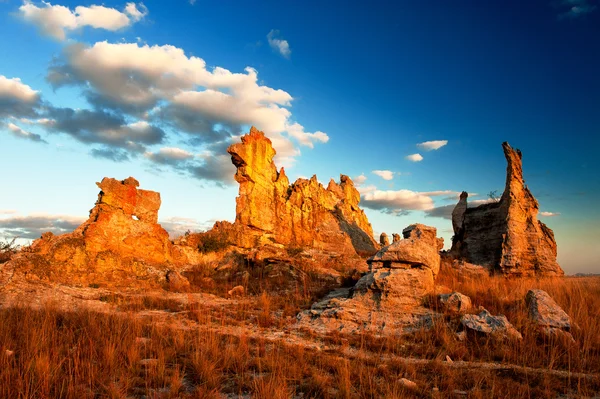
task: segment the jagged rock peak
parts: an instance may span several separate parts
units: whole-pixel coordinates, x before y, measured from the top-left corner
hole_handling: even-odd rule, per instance
[[[273,160],[276,153],[271,141],[260,131],[253,127],[247,135],[242,136],[241,143],[231,145],[227,150],[236,168],[235,180],[240,184],[238,197],[236,199],[236,218],[232,233],[232,241],[242,247],[253,247],[267,236],[269,240],[282,244],[293,244],[345,250],[351,248],[360,251],[373,252],[377,249],[370,224],[364,212],[359,208],[360,194],[349,177],[341,174],[339,184],[332,179],[325,189],[315,175],[308,179],[299,179],[291,185],[283,169],[278,173]]]
[[[452,214],[454,233],[451,255],[455,257],[471,263],[489,267],[498,272],[508,275],[534,275],[559,276],[564,274],[556,260],[557,248],[553,232],[543,223],[537,220],[539,204],[523,181],[522,152],[513,148],[505,141],[502,145],[507,164],[505,189],[499,201],[472,208],[467,207],[467,194],[463,192]]]

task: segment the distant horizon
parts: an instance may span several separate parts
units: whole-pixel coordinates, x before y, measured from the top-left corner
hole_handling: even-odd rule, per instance
[[[161,192],[160,221],[168,231],[207,230],[218,220],[234,220],[238,185],[232,180],[235,170],[225,149],[254,125],[274,142],[277,168],[284,167],[290,180],[316,175],[323,185],[342,174],[350,176],[361,193],[361,204],[373,227],[376,240],[383,230],[390,236],[415,222],[435,226],[449,249],[452,226],[448,216],[462,191],[468,191],[471,204],[483,203],[491,192],[503,193],[506,166],[500,143],[506,141],[522,151],[524,178],[540,205],[539,218],[554,231],[558,247],[558,262],[567,274],[600,272],[600,207],[600,161],[596,154],[600,143],[600,58],[600,18],[597,0],[467,3],[457,5],[439,1],[432,4],[317,2],[273,4],[211,4],[184,0],[169,5],[161,2],[82,1],[36,2],[14,0],[0,3],[0,39],[7,54],[0,63],[0,141],[4,150],[0,166],[5,172],[0,209],[0,238],[34,239],[46,230],[64,234],[86,219],[99,190],[94,183],[105,177],[121,179],[136,177],[141,188]]]

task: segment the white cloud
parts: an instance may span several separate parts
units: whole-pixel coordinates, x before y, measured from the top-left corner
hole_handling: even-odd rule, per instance
[[[37,102],[39,99],[39,95],[38,91],[33,90],[31,87],[21,82],[21,79],[17,78],[12,78],[10,79],[0,74],[0,101],[10,99],[14,99],[22,102],[31,103]]]
[[[74,11],[64,6],[58,5],[54,5],[44,2],[43,7],[39,7],[27,0],[19,9],[20,14],[25,20],[34,24],[45,34],[59,40],[66,40],[66,31],[70,31],[87,26],[99,29],[103,29],[111,31],[122,29],[140,20],[146,16],[148,12],[147,8],[141,3],[139,3],[139,10],[135,3],[127,3],[124,11],[122,12],[115,9],[97,5],[92,5],[88,7],[82,6],[77,6]]]
[[[278,52],[285,58],[289,59],[291,54],[291,50],[289,44],[287,40],[276,38],[280,35],[278,30],[271,30],[267,36],[268,42],[271,47]]]
[[[64,53],[64,65],[57,64],[49,70],[48,79],[55,88],[67,85],[79,85],[83,87],[89,100],[95,105],[138,115],[160,115],[161,120],[171,124],[176,128],[207,140],[223,140],[223,135],[216,132],[214,126],[219,125],[231,127],[236,132],[242,126],[253,125],[264,132],[272,140],[278,156],[278,162],[289,162],[300,153],[291,140],[310,148],[316,143],[326,143],[330,138],[322,131],[307,132],[302,125],[292,120],[291,106],[292,96],[285,91],[258,84],[258,71],[249,67],[242,73],[234,73],[218,66],[208,71],[205,61],[199,57],[187,57],[182,49],[172,46],[151,46],[134,43],[118,43],[98,42],[91,47],[71,46]]]
[[[410,191],[412,190],[400,190],[394,191],[390,190],[384,191],[380,189],[364,194],[361,203],[366,207],[373,209],[394,211],[409,210],[428,210],[434,208],[434,203],[432,198],[425,193]]]
[[[545,217],[553,217],[558,216],[561,214],[559,213],[549,212],[543,211],[545,212],[540,212],[540,216]]]
[[[138,5],[132,2],[128,3],[127,2],[125,9],[125,13],[129,15],[131,19],[135,22],[137,22],[144,18],[148,13],[148,9],[147,8],[143,3],[139,3]],[[139,5],[139,10],[138,8]]]
[[[367,178],[364,174],[364,173],[360,175],[353,178],[352,177],[353,182],[357,185],[361,185],[364,184],[367,179]]]
[[[428,141],[417,144],[417,147],[425,151],[428,151],[437,150],[446,145],[447,145],[448,141],[449,140],[436,140],[434,141]]]
[[[205,231],[212,227],[217,220],[210,220],[203,222],[198,222],[196,219],[180,217],[171,217],[169,218],[162,219],[158,221],[164,229],[168,231],[171,238],[175,238],[183,235],[189,231],[193,233],[196,232]]]
[[[413,162],[419,162],[423,160],[423,158],[420,154],[416,153],[417,154],[412,154],[405,157],[405,159],[406,159]]]
[[[53,215],[41,213],[27,216],[13,216],[0,218],[0,235],[7,237],[16,237],[28,239],[35,239],[40,237],[42,233],[50,231],[56,234],[61,234],[73,231],[77,227],[84,222],[85,218],[68,215]]]
[[[388,181],[393,179],[395,172],[393,172],[389,170],[373,170],[372,173],[380,177],[385,180],[389,180]]]

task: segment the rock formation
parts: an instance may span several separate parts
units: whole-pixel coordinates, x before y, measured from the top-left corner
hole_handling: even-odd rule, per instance
[[[504,315],[493,316],[489,311],[484,309],[478,314],[468,314],[461,317],[461,325],[468,331],[483,335],[489,335],[500,340],[521,340],[522,336],[507,319]]]
[[[366,330],[384,333],[384,329],[409,331],[431,321],[433,313],[422,306],[425,296],[434,291],[434,278],[440,268],[440,256],[438,252],[443,245],[443,240],[437,238],[435,228],[415,223],[403,230],[404,239],[383,248],[374,256],[369,259],[370,272],[361,278],[351,290],[336,290],[321,301],[313,305],[311,309],[298,315],[298,326],[323,332],[335,330],[347,332]]]
[[[164,282],[169,265],[188,263],[187,248],[175,247],[169,239],[168,233],[158,223],[158,212],[161,202],[159,193],[140,189],[138,181],[131,177],[121,181],[107,177],[97,184],[101,190],[94,208],[90,212],[89,219],[71,233],[56,236],[49,232],[45,233],[28,248],[20,253],[3,266],[4,271],[9,271],[11,278],[18,274],[30,279],[38,279],[73,285],[131,285]]]
[[[389,239],[386,233],[384,232],[382,232],[380,236],[380,245],[382,246],[386,246],[390,244]]]
[[[394,243],[400,240],[400,235],[396,233],[393,233],[392,235],[393,239],[393,243]]]
[[[521,151],[512,149],[506,141],[503,146],[505,156],[508,164],[505,190],[500,200],[473,208],[467,208],[467,193],[463,192],[452,214],[454,234],[451,252],[454,257],[470,263],[485,266],[506,275],[517,275],[529,276],[533,275],[560,276],[564,274],[556,260],[557,250],[553,232],[543,223],[537,220],[539,205],[523,181]]]
[[[253,127],[248,135],[242,136],[241,143],[232,145],[227,149],[237,170],[234,178],[240,184],[239,195],[236,200],[236,219],[230,234],[233,243],[239,246],[249,248],[271,242],[287,245],[309,246],[327,250],[374,253],[378,247],[373,237],[372,228],[364,212],[359,208],[360,196],[349,177],[341,175],[339,184],[331,180],[327,188],[323,187],[314,175],[311,179],[299,179],[291,186],[283,168],[278,171],[273,161],[276,153],[270,141],[264,134]]]

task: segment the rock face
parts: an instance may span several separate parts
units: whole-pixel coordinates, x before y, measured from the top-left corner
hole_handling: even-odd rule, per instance
[[[341,175],[339,184],[331,180],[327,188],[323,187],[314,175],[311,179],[299,179],[291,186],[283,168],[278,171],[273,161],[275,154],[271,141],[261,132],[252,127],[249,134],[241,137],[242,142],[229,146],[228,151],[237,170],[235,176],[236,181],[240,184],[239,195],[236,200],[236,219],[231,234],[233,242],[239,246],[249,248],[271,241],[280,244],[306,246],[339,251],[344,250],[372,253],[376,251],[378,247],[373,237],[372,228],[364,212],[359,208],[360,196],[349,177]]]
[[[393,239],[393,243],[395,243],[401,239],[399,234],[395,233],[392,234]]]
[[[523,181],[521,151],[512,149],[506,141],[503,146],[505,156],[508,164],[505,189],[500,200],[473,208],[467,208],[467,193],[463,192],[452,216],[454,235],[451,252],[453,256],[470,263],[486,266],[506,275],[527,276],[535,275],[560,276],[564,273],[556,261],[557,249],[553,232],[543,223],[537,220],[539,205]]]
[[[2,268],[6,270],[10,269],[13,276],[21,274],[29,279],[38,279],[73,285],[101,284],[106,285],[136,285],[136,282],[144,285],[151,280],[155,283],[165,280],[168,265],[185,263],[188,259],[185,253],[186,248],[175,248],[169,239],[168,233],[157,222],[159,208],[161,204],[160,193],[138,189],[139,183],[133,177],[121,181],[107,177],[97,184],[101,190],[94,208],[90,212],[89,219],[71,233],[56,236],[51,233],[45,233],[26,250],[20,253]]]
[[[404,239],[383,248],[367,261],[371,271],[361,278],[351,290],[334,292],[331,296],[313,305],[311,310],[300,313],[298,317],[299,326],[323,332],[335,330],[347,332],[354,332],[364,330],[381,333],[397,330],[406,330],[421,327],[431,321],[434,316],[432,312],[422,306],[425,296],[434,291],[434,276],[438,273],[440,265],[439,249],[443,246],[443,240],[436,238],[436,229],[420,224],[408,226],[403,232]]]

